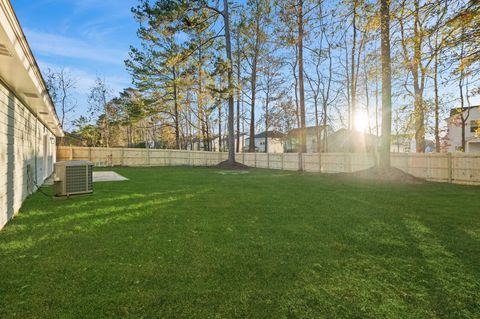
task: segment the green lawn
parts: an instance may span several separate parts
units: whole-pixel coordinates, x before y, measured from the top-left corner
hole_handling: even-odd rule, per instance
[[[116,168],[131,181],[95,184],[95,195],[55,201],[38,193],[27,200],[19,216],[0,232],[0,318],[343,318],[480,318],[480,188],[442,184],[394,185],[352,181],[329,176],[292,172],[253,170],[246,174],[199,168]]]

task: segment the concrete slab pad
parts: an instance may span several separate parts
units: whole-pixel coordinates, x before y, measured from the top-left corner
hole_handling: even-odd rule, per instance
[[[103,171],[99,172],[93,172],[93,182],[103,182],[118,181],[122,181],[129,180],[123,176],[122,176],[115,172],[111,171]]]

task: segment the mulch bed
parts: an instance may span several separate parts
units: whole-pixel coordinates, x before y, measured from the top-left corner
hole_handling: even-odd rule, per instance
[[[342,173],[336,174],[340,177],[351,178],[355,178],[374,181],[385,182],[389,182],[409,184],[420,184],[425,183],[425,180],[418,178],[403,171],[397,168],[382,169],[377,167],[373,167],[368,169],[350,173]]]
[[[226,170],[246,170],[250,169],[250,167],[246,165],[236,162],[233,165],[228,162],[228,161],[224,161],[212,167]]]

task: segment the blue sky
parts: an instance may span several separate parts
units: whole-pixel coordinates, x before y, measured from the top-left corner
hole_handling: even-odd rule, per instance
[[[11,0],[12,4],[20,21],[33,52],[42,71],[48,68],[58,68],[63,67],[69,70],[77,82],[77,97],[79,108],[76,113],[84,113],[87,107],[86,96],[94,80],[98,76],[105,78],[115,93],[126,87],[131,86],[130,76],[126,70],[123,62],[128,56],[129,46],[139,44],[136,36],[137,24],[134,20],[130,9],[137,4],[138,0]]]

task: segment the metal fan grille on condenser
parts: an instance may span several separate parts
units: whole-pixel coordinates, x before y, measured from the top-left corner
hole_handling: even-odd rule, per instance
[[[55,163],[55,192],[56,196],[67,196],[79,194],[93,193],[93,163],[86,161],[63,161]]]
[[[72,194],[73,193],[79,193],[87,191],[87,192],[92,190],[92,166],[66,166],[66,193]]]

